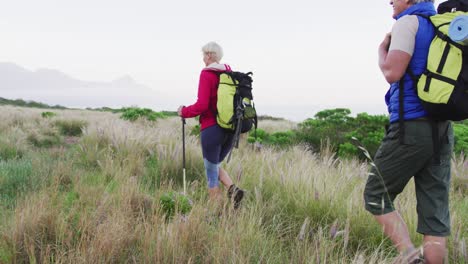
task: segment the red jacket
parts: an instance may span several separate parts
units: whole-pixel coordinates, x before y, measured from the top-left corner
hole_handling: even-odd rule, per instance
[[[216,124],[216,112],[217,94],[217,90],[219,83],[219,74],[226,71],[231,71],[229,65],[223,64],[212,64],[203,69],[200,75],[198,91],[198,97],[196,102],[192,105],[184,107],[181,112],[183,118],[190,118],[200,116],[199,121],[200,121],[201,129],[202,130]]]

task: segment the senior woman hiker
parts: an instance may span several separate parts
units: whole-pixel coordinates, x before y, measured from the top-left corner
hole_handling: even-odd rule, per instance
[[[430,120],[415,92],[413,79],[407,72],[412,72],[419,77],[426,68],[429,47],[435,33],[430,21],[425,17],[437,14],[432,0],[391,0],[390,3],[393,7],[393,17],[396,21],[390,33],[386,35],[378,50],[380,68],[390,87],[385,97],[390,114],[390,125],[383,141],[375,156],[374,163],[364,191],[365,207],[376,219],[401,254],[395,263],[443,263],[446,255],[446,238],[450,233],[449,196],[451,157],[453,145],[453,131],[449,121],[436,122]],[[423,257],[414,246],[410,238],[407,225],[393,204],[394,199],[401,193],[411,178],[414,178],[417,202],[418,225],[416,231],[424,236],[422,245]],[[440,134],[440,151],[434,151],[433,136]]]
[[[229,152],[233,145],[233,133],[222,128],[217,124],[216,117],[217,90],[219,82],[219,74],[226,71],[231,71],[230,66],[226,64],[220,64],[223,54],[221,46],[214,42],[210,42],[202,47],[203,59],[205,66],[200,75],[198,90],[198,99],[193,105],[187,106],[180,106],[177,113],[183,118],[190,118],[199,116],[201,128],[201,142],[205,168],[207,179],[209,196],[210,200],[217,201],[221,201],[221,191],[219,187],[219,180],[227,189],[227,196],[233,202],[234,208],[238,208],[244,195],[244,191],[235,185],[225,170],[219,166]]]

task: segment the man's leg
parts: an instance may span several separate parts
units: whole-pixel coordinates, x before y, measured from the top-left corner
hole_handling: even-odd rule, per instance
[[[399,252],[403,253],[414,249],[414,245],[411,241],[408,230],[406,224],[400,215],[397,211],[395,211],[382,215],[376,215],[375,218],[383,228],[385,235],[389,237],[393,243],[397,248]]]
[[[444,237],[439,237],[426,235],[425,234],[423,243],[424,255],[425,263],[428,264],[441,264],[443,263],[447,253],[446,248],[446,238]]]
[[[429,124],[414,122],[405,122],[406,131],[405,132],[404,144],[401,144],[399,137],[399,124],[391,124],[384,140],[376,153],[365,189],[364,194],[366,210],[373,214],[376,219],[383,228],[385,233],[391,240],[397,248],[400,253],[402,258],[411,260],[418,257],[418,253],[414,248],[409,235],[408,228],[399,213],[395,210],[393,202],[397,195],[401,193],[409,181],[431,158],[432,143],[430,135],[432,131]]]
[[[439,135],[442,135],[440,146],[440,151],[438,159],[430,161],[426,167],[415,175],[415,183],[417,200],[418,222],[418,232],[424,235],[423,247],[424,253],[425,263],[443,263],[447,254],[446,245],[446,237],[450,235],[450,223],[449,198],[451,171],[451,161],[454,139],[452,125],[448,122],[442,122],[438,124],[439,128]]]

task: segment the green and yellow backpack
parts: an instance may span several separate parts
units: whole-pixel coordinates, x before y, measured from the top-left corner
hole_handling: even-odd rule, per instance
[[[466,0],[450,0],[439,5],[438,14],[427,18],[429,19],[435,28],[436,33],[429,50],[427,66],[425,72],[420,76],[412,76],[415,80],[417,93],[422,102],[424,108],[432,119],[437,120],[449,120],[456,121],[463,120],[468,118],[468,47],[463,44],[455,42],[450,38],[448,33],[451,22],[457,17],[461,15],[468,15],[467,11],[468,7]]]
[[[246,73],[230,71],[227,71],[220,74],[220,80],[217,92],[217,111],[216,115],[218,125],[223,128],[234,132],[235,147],[238,147],[239,137],[240,134],[250,131],[253,127],[257,128],[257,116],[253,101],[252,88],[252,81],[251,72]]]

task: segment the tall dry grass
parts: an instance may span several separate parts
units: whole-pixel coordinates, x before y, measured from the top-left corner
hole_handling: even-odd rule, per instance
[[[310,153],[303,145],[281,150],[266,148],[254,151],[244,140],[239,149],[234,150],[231,162],[223,165],[235,181],[248,191],[240,211],[234,211],[228,204],[221,212],[208,202],[199,138],[186,135],[188,195],[195,205],[189,214],[166,218],[158,201],[161,195],[171,190],[181,191],[182,187],[182,149],[181,120],[174,118],[151,122],[139,120],[133,123],[121,120],[116,114],[78,110],[56,111],[57,117],[41,118],[41,110],[11,107],[0,107],[0,139],[10,148],[20,150],[22,154],[0,162],[0,188],[19,188],[0,209],[0,263],[287,263],[390,263],[396,254],[379,227],[363,208],[362,194],[369,165],[355,160],[340,160],[324,145],[321,154]],[[468,162],[461,157],[453,160],[453,190],[451,197],[452,227],[454,231],[449,240],[449,263],[465,263],[468,259],[466,249],[468,209],[467,193]],[[412,183],[398,199],[396,206],[407,220],[413,239],[419,244],[422,238],[414,232],[416,224],[414,189]],[[57,129],[57,119],[66,122],[72,120],[83,125],[82,134],[72,140]],[[28,138],[32,132],[39,135],[52,134],[61,139],[53,144],[35,144]],[[4,181],[6,169],[21,176],[21,181]],[[190,119],[186,131],[196,124]],[[280,129],[272,124],[267,125],[272,129]],[[30,166],[31,170],[25,170],[20,166]]]

